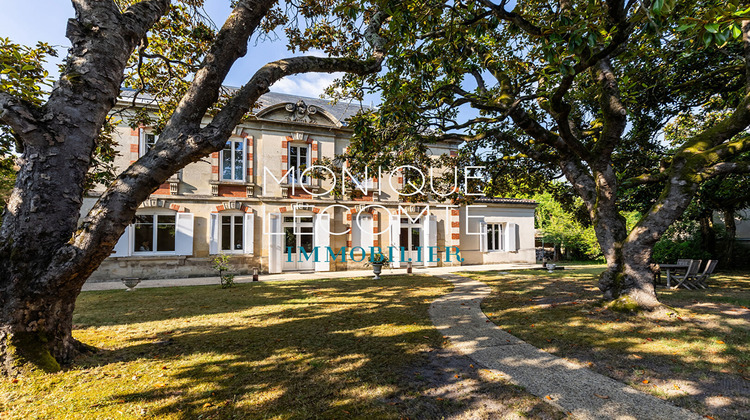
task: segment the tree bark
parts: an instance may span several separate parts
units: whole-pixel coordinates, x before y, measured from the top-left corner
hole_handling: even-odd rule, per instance
[[[726,237],[726,244],[724,252],[724,267],[731,267],[733,262],[733,255],[736,236],[735,209],[723,209],[723,215],[725,223]]]
[[[700,215],[699,220],[700,227],[701,233],[701,240],[702,248],[711,252],[715,252],[716,248],[716,236],[713,227],[713,210],[709,210]]]
[[[68,20],[67,35],[72,44],[65,67],[57,84],[44,107],[17,109],[24,105],[5,97],[1,102],[3,120],[9,123],[23,143],[24,150],[18,161],[20,169],[0,226],[0,313],[0,354],[2,374],[13,374],[24,366],[35,367],[46,371],[59,369],[58,362],[69,361],[80,347],[71,336],[72,316],[76,297],[89,273],[68,273],[58,270],[60,264],[83,250],[69,249],[67,245],[76,229],[84,191],[84,178],[89,168],[97,136],[119,94],[125,67],[130,55],[151,26],[166,12],[170,2],[166,0],[141,1],[121,12],[113,1],[74,0],[76,18]]]
[[[655,274],[652,263],[653,247],[671,224],[680,217],[689,204],[699,185],[695,178],[695,168],[692,168],[686,156],[678,154],[674,158],[670,173],[672,174],[661,197],[641,219],[629,233],[622,247],[622,268],[616,277],[616,285],[622,297],[622,302],[626,308],[632,305],[649,310],[655,310],[662,307],[656,297],[654,286]]]

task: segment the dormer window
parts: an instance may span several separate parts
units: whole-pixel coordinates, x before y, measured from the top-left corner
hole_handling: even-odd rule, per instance
[[[245,181],[246,166],[245,139],[228,140],[224,148],[221,152],[220,161],[221,159],[221,179],[231,181]]]

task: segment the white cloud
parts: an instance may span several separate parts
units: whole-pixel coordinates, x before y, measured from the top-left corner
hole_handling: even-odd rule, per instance
[[[292,94],[301,96],[318,98],[331,83],[337,78],[341,77],[343,73],[335,73],[331,74],[323,73],[307,73],[283,78],[274,84],[271,88],[272,91],[282,93]]]

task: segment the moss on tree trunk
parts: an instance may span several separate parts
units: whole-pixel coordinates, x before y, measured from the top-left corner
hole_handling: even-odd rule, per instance
[[[47,373],[56,372],[62,369],[60,365],[50,352],[49,345],[49,341],[43,332],[10,332],[0,336],[0,349],[4,363],[3,368],[4,374],[8,375],[27,374],[37,371],[41,371]]]

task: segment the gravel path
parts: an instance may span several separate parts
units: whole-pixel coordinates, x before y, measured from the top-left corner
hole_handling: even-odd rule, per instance
[[[480,307],[481,300],[490,294],[491,288],[482,282],[452,274],[438,275],[454,283],[454,291],[436,300],[430,307],[430,315],[435,325],[457,350],[484,366],[502,372],[510,381],[580,419],[701,419],[699,415],[634,389],[627,385],[592,371],[575,363],[559,358],[530,345],[496,326],[485,316]]]

